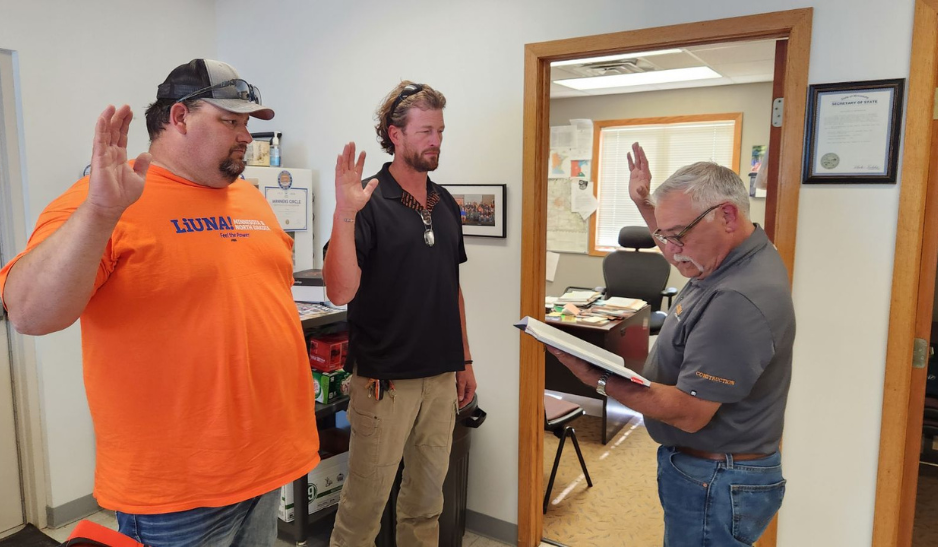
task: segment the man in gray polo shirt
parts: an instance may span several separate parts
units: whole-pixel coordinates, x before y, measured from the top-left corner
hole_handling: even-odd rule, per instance
[[[785,487],[778,450],[790,380],[795,321],[786,267],[762,228],[749,221],[749,191],[732,170],[704,161],[681,168],[649,194],[651,175],[643,149],[636,143],[630,160],[630,193],[665,256],[690,280],[674,302],[642,373],[653,383],[650,389],[609,374],[557,350],[549,349],[586,384],[644,414],[648,432],[661,446],[658,451],[659,496],[665,512],[665,547],[713,545],[753,545],[781,505]]]

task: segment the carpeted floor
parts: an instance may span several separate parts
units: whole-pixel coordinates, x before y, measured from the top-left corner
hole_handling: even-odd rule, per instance
[[[31,524],[27,524],[24,529],[6,538],[0,540],[0,547],[57,547],[60,543],[42,532]]]
[[[544,517],[544,538],[572,547],[600,547],[604,546],[657,547],[663,543],[663,515],[657,495],[656,443],[649,437],[640,417],[636,417],[605,445],[601,443],[601,418],[585,416],[573,422],[594,487],[588,488],[582,473],[571,441],[566,441],[547,513]],[[550,433],[545,433],[544,458],[544,483],[546,488],[559,440]]]

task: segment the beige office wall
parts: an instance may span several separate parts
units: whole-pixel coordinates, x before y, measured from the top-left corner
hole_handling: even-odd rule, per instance
[[[567,125],[571,119],[587,118],[595,121],[604,120],[735,112],[743,112],[739,173],[748,186],[752,145],[768,145],[772,96],[772,82],[697,88],[577,98],[552,99],[550,114],[551,125]],[[595,287],[604,285],[602,270],[602,258],[583,254],[561,253],[554,282],[546,282],[546,295],[559,296],[567,286]],[[765,198],[750,198],[751,216],[755,222],[763,223],[765,214]],[[673,267],[668,286],[683,287],[687,280]]]

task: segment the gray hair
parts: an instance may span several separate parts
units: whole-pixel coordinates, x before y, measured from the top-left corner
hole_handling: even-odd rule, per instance
[[[749,219],[750,202],[748,190],[737,174],[730,169],[711,162],[698,162],[679,169],[656,188],[652,195],[650,200],[653,205],[669,194],[679,192],[689,195],[696,211],[702,211],[723,202],[728,202],[734,204],[745,219]]]

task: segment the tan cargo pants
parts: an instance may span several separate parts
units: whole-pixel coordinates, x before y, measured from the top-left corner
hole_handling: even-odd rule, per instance
[[[397,506],[397,546],[437,546],[439,539],[439,519],[443,506],[442,486],[447,473],[457,406],[457,398],[454,372],[428,378],[393,381],[395,387],[379,401],[369,394],[368,379],[355,373],[351,379],[348,415],[352,430],[349,459],[349,474],[344,485],[330,543],[331,547],[358,547],[373,546],[380,527],[380,523],[402,456],[405,465]]]

